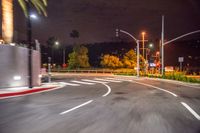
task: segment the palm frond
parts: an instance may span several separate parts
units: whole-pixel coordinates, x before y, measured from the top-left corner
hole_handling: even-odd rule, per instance
[[[18,0],[19,3],[26,17],[28,16],[28,14],[26,4],[24,0]]]
[[[28,16],[28,13],[26,3],[27,2],[31,3],[36,9],[39,14],[44,14],[42,15],[47,16],[46,8],[47,4],[47,0],[18,0],[19,3],[26,17]]]

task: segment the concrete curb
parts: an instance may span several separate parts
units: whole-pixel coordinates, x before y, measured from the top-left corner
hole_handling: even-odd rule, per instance
[[[22,87],[22,91],[21,89],[20,91],[21,88],[10,88],[2,90],[2,92],[0,89],[0,100],[3,99],[11,98],[15,97],[19,97],[29,95],[41,93],[55,90],[59,89],[65,86],[66,85],[63,85],[59,83],[44,83],[43,86],[37,87],[31,89],[26,87]]]
[[[152,78],[144,77],[147,79],[154,80],[158,80],[168,82],[181,84],[190,85],[196,86],[200,87],[200,84],[196,83],[180,82],[182,81],[172,80],[166,79],[156,78]]]
[[[135,76],[128,76],[118,75],[115,77],[123,77],[127,78],[140,79],[147,79],[151,80],[160,81],[171,83],[182,85],[188,86],[192,86],[196,88],[200,89],[200,84],[198,83],[190,83],[184,82],[173,80],[166,79],[156,78],[143,77],[139,77],[139,78]]]
[[[19,96],[27,94],[31,94],[32,93],[44,91],[56,88],[57,87],[47,87],[43,88],[39,88],[35,89],[25,90],[17,92],[12,92],[4,93],[0,94],[0,98],[11,97],[15,96]]]

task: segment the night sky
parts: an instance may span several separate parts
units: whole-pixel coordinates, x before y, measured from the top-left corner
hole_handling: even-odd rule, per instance
[[[38,38],[41,42],[45,42],[50,36],[54,36],[58,37],[61,43],[67,45],[72,44],[74,41],[69,35],[74,28],[80,32],[80,38],[78,39],[78,43],[91,43],[98,42],[111,41],[115,40],[115,29],[120,28],[128,31],[137,37],[141,37],[140,33],[144,30],[147,32],[148,38],[150,40],[160,39],[161,27],[161,14],[165,15],[165,29],[166,39],[171,39],[181,34],[200,29],[200,0],[49,0],[48,5],[48,17],[46,18],[40,16],[38,20],[33,20],[33,28],[34,38]],[[25,26],[24,17],[22,12],[19,6],[15,0],[15,39],[25,39]],[[200,36],[199,34],[195,36]]]

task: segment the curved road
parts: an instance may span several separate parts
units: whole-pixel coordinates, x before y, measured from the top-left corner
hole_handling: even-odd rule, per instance
[[[177,84],[160,81],[145,79],[141,79],[139,80],[131,78],[114,77],[88,77],[75,76],[71,77],[62,77],[54,79],[55,82],[63,82],[66,86],[60,89],[48,92],[15,98],[0,100],[0,133],[200,133],[200,89],[197,87],[190,87]]]

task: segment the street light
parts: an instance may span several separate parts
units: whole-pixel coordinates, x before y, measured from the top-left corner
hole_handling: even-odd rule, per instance
[[[144,54],[144,49],[145,51],[144,47],[145,39],[145,34],[146,34],[143,30],[142,35],[142,41],[143,47],[142,45],[143,49],[143,57],[145,57]]]
[[[162,63],[161,61],[162,66],[161,64],[162,68],[162,72],[161,70],[162,77],[165,73],[164,66],[164,46],[177,40],[182,38],[193,34],[200,33],[200,30],[198,30],[184,34],[175,38],[170,40],[171,41],[164,42],[164,27],[165,29],[164,24],[165,24],[164,21],[164,14],[162,17],[162,25],[161,40],[161,53],[162,57],[161,55]]]
[[[26,28],[27,32],[27,39],[29,51],[28,54],[28,75],[29,77],[28,82],[29,88],[32,88],[33,87],[32,78],[32,74],[33,76],[32,71],[32,27],[31,18],[32,18],[36,19],[37,17],[36,15],[32,14],[31,14],[30,10],[31,12],[31,7],[29,1],[26,1],[27,11],[27,15],[28,15],[26,20],[27,30]]]
[[[56,47],[57,46],[60,44],[57,40],[55,43]]]
[[[30,11],[31,9],[29,1],[26,1],[27,11],[28,16],[27,17],[26,21],[27,27],[27,40],[29,49],[28,56],[28,72],[29,80],[28,78],[29,84],[28,82],[29,88],[32,88],[33,87],[32,78],[32,27],[31,22]]]
[[[38,19],[38,16],[35,14],[30,14],[30,18],[33,19]]]
[[[153,48],[154,46],[151,42],[149,45],[149,48]]]
[[[120,36],[119,35],[119,32],[121,32],[128,35],[129,36],[137,43],[137,77],[139,77],[139,72],[140,68],[139,63],[140,65],[139,56],[140,55],[139,48],[139,40],[137,39],[132,35],[126,31],[122,30],[116,29],[116,37]]]
[[[65,57],[66,56],[65,52],[65,48],[63,48],[63,66],[66,66]],[[55,45],[58,46],[60,45],[60,42],[59,41],[55,41]]]

